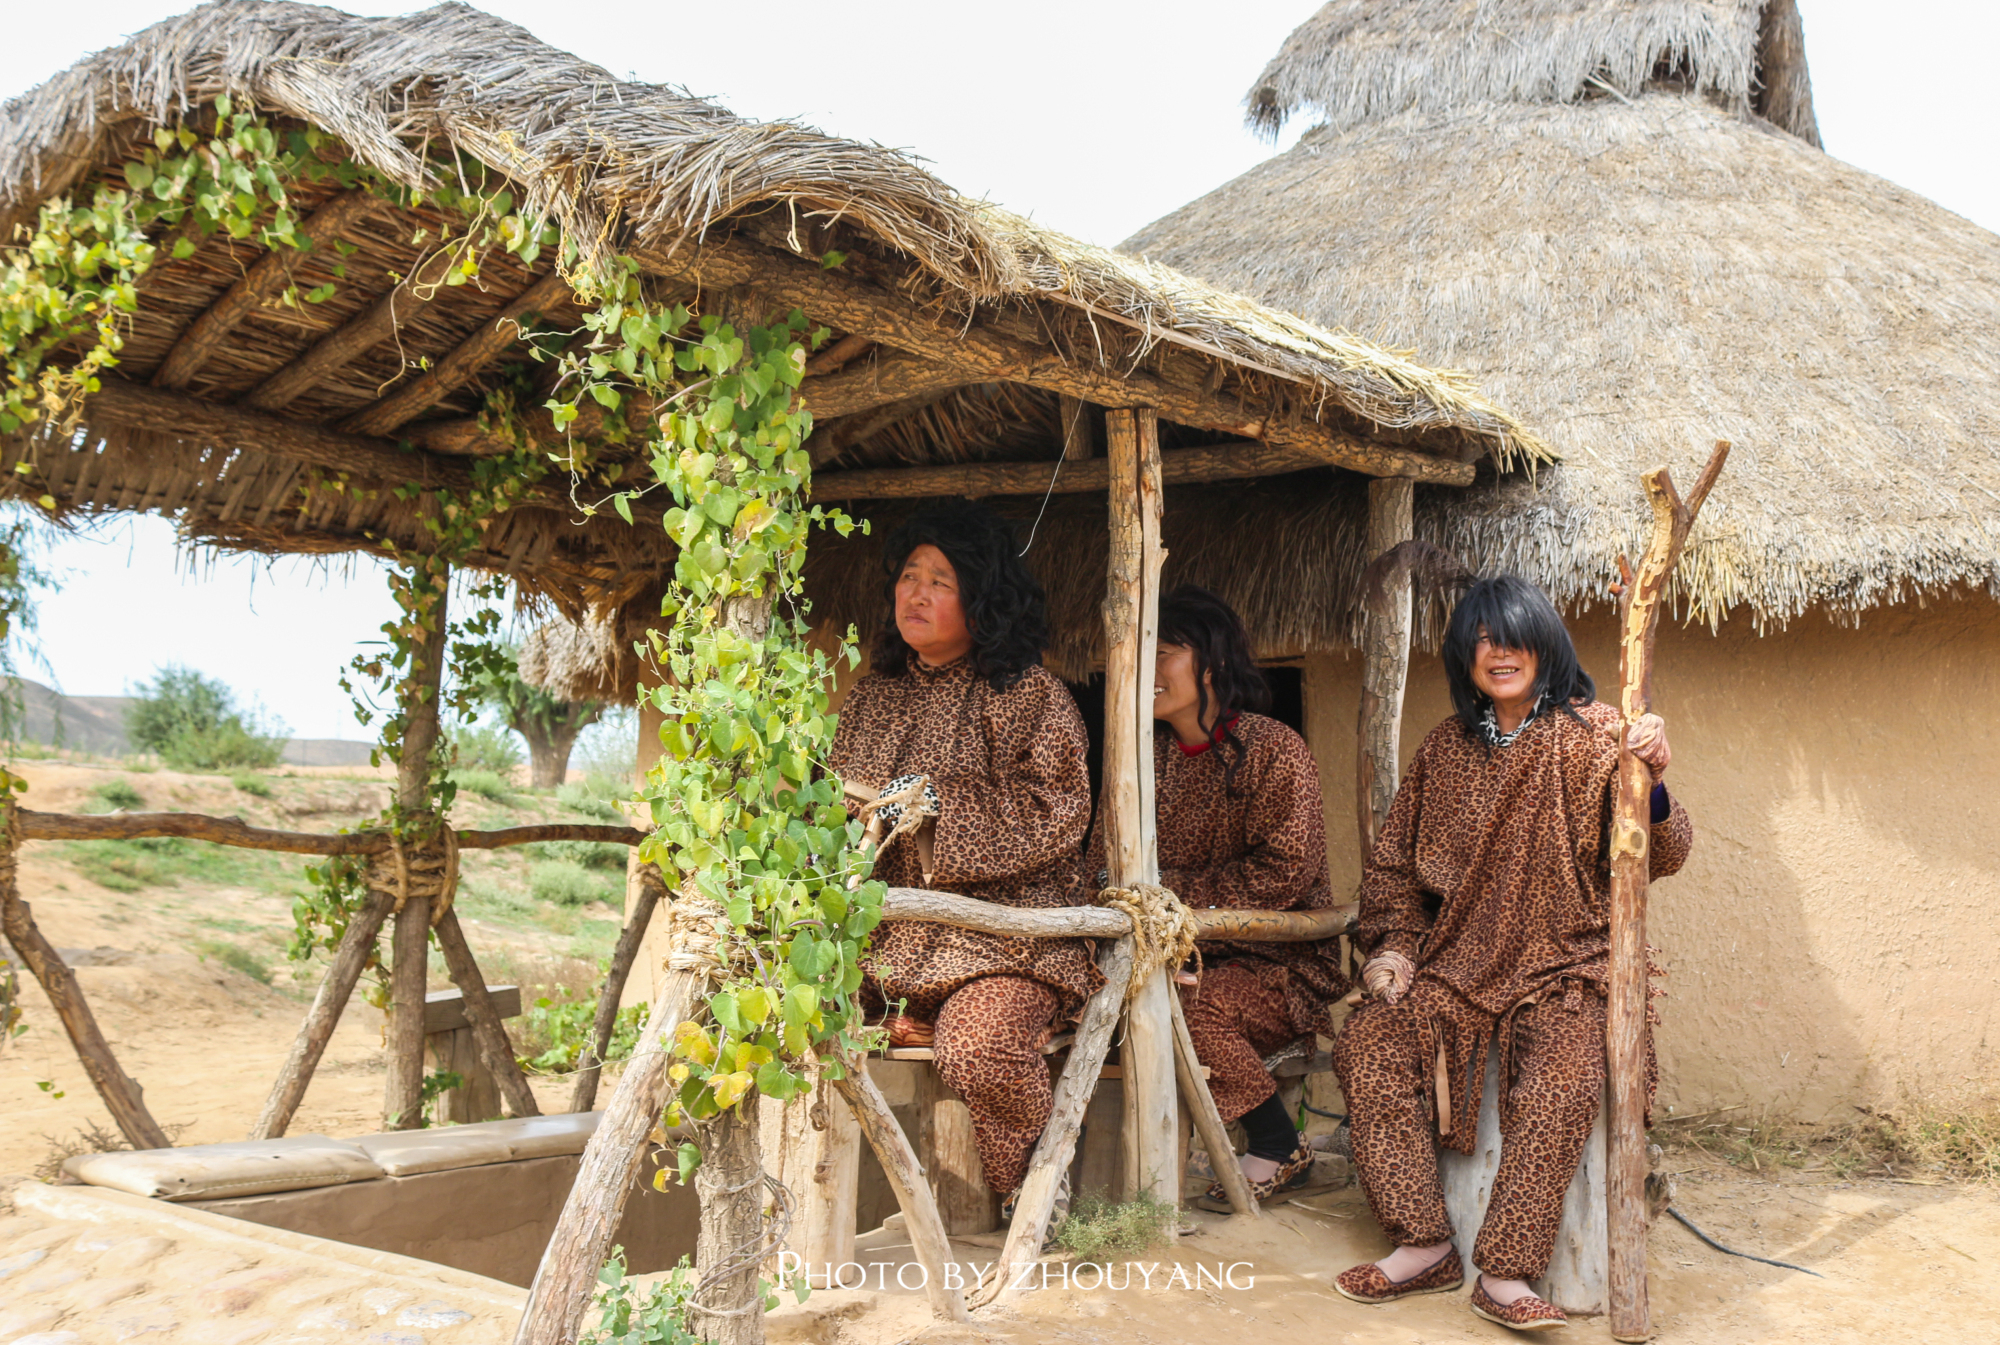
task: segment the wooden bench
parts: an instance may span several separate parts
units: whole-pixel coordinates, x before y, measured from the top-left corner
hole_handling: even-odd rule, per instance
[[[463,1081],[460,1087],[444,1090],[437,1099],[437,1118],[443,1124],[466,1124],[498,1120],[504,1111],[498,1081],[479,1059],[462,992],[455,988],[428,992],[425,999],[424,1030],[426,1057],[432,1071],[457,1073]],[[488,986],[487,992],[501,1020],[517,1017],[522,1013],[522,1000],[518,986]]]

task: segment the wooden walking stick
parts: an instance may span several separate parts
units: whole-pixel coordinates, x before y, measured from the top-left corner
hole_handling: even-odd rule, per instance
[[[1611,1335],[1622,1341],[1644,1341],[1651,1336],[1646,1267],[1646,1071],[1648,970],[1645,933],[1645,911],[1649,874],[1651,772],[1629,749],[1629,729],[1651,706],[1650,680],[1659,605],[1696,517],[1725,462],[1731,445],[1720,441],[1685,503],[1664,466],[1641,477],[1653,514],[1652,533],[1636,574],[1620,555],[1620,707],[1623,717],[1617,786],[1612,823],[1607,1058],[1611,1097],[1607,1185]]]

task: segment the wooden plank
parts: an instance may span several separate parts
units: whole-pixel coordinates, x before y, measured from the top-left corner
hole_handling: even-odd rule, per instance
[[[311,254],[307,250],[284,247],[268,250],[206,310],[181,333],[150,380],[155,387],[172,389],[185,387],[240,324],[291,284],[295,265]],[[338,194],[299,224],[294,233],[310,242],[315,250],[370,213],[387,207],[387,202],[365,188],[355,188]]]
[[[171,1142],[145,1105],[140,1085],[120,1068],[90,1009],[74,973],[40,929],[18,887],[17,849],[12,800],[0,800],[0,926],[14,950],[35,978],[61,1022],[86,1073],[127,1142],[136,1150],[171,1148]]]
[[[470,1021],[465,1012],[464,991],[455,988],[432,991],[427,994],[424,1011],[424,1030],[426,1036],[470,1027]],[[488,997],[497,1015],[503,1019],[518,1017],[522,1011],[521,993],[518,986],[486,986]]]
[[[424,413],[454,391],[479,377],[489,364],[512,348],[520,338],[525,321],[571,299],[570,287],[560,271],[552,271],[518,292],[494,318],[485,322],[455,348],[422,373],[368,407],[347,418],[341,427],[356,435],[387,436]]]
[[[1646,1070],[1648,973],[1645,927],[1650,857],[1650,769],[1631,752],[1623,732],[1610,834],[1610,939],[1607,996],[1607,1062],[1611,1096],[1608,1180],[1611,1335],[1620,1340],[1645,1340],[1651,1335],[1646,1262]],[[1648,547],[1635,574],[1621,555],[1620,703],[1625,730],[1651,709],[1651,673],[1659,607],[1697,515],[1727,459],[1730,444],[1721,442],[1684,504],[1665,466],[1644,474],[1642,481],[1653,516]]]
[[[462,1081],[459,1086],[442,1090],[435,1103],[439,1122],[446,1125],[471,1124],[502,1119],[503,1105],[497,1079],[481,1060],[470,1025],[447,1031],[427,1033],[424,1040],[428,1067],[431,1071],[457,1074]]]
[[[814,480],[814,497],[821,500],[991,496],[1102,493],[1109,488],[1111,467],[1107,458],[1064,459],[1058,472],[1056,461],[990,462],[899,468],[867,468],[828,473]],[[1161,478],[1166,485],[1253,478],[1325,467],[1320,457],[1294,449],[1278,448],[1250,439],[1164,452],[1161,456]]]
[[[1363,593],[1364,616],[1362,677],[1357,738],[1357,821],[1363,862],[1373,851],[1375,839],[1391,807],[1400,777],[1399,738],[1408,665],[1411,628],[1411,583],[1408,568],[1400,567],[1384,579],[1379,603],[1373,593]],[[1413,536],[1413,482],[1404,478],[1378,478],[1370,482],[1366,553],[1371,563]]]
[[[918,1069],[916,1101],[919,1133],[914,1145],[919,1155],[927,1159],[926,1168],[946,1234],[985,1233],[997,1225],[997,1199],[985,1182],[975,1142],[969,1108],[945,1083],[935,1064]]]

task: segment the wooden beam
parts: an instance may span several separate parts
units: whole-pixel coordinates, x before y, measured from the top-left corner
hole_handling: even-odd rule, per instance
[[[1665,466],[1646,473],[1641,479],[1653,514],[1650,539],[1635,575],[1625,557],[1620,555],[1620,751],[1609,840],[1610,885],[1606,1047],[1610,1098],[1607,1179],[1611,1335],[1621,1341],[1643,1341],[1651,1335],[1646,1252],[1647,1216],[1647,1014],[1649,973],[1645,930],[1650,864],[1650,769],[1629,749],[1629,728],[1651,709],[1651,676],[1659,607],[1697,515],[1726,462],[1731,445],[1720,441],[1685,503]]]
[[[1273,422],[1265,412],[1199,385],[1171,380],[1149,370],[1124,372],[1072,359],[1052,347],[1037,345],[979,324],[953,321],[950,315],[921,310],[909,301],[856,277],[734,239],[672,258],[641,254],[646,269],[675,277],[698,273],[709,285],[755,284],[772,302],[805,310],[815,320],[959,370],[966,382],[1013,381],[1111,408],[1149,407],[1178,424],[1247,437],[1316,454],[1323,462],[1368,474],[1463,485],[1473,479],[1470,465],[1405,447],[1343,434],[1316,422]]]
[[[826,377],[808,379],[799,390],[805,407],[820,421],[846,418],[922,395],[953,390],[970,382],[961,371],[925,358],[892,352],[857,363]]]
[[[155,387],[184,388],[238,325],[291,283],[295,264],[309,253],[297,248],[270,249],[182,332],[150,380]],[[366,189],[356,188],[333,197],[299,225],[295,231],[316,249],[387,202]]]
[[[1060,395],[1059,400],[1059,416],[1062,458],[1068,461],[1084,461],[1095,457],[1095,430],[1090,404],[1072,396]]]
[[[832,344],[809,359],[805,372],[808,378],[823,376],[834,372],[873,349],[875,344],[870,338],[850,334],[841,337]]]
[[[808,439],[807,447],[815,467],[828,462],[853,445],[865,441],[951,395],[960,385],[953,384],[898,401],[869,412],[843,417],[823,431],[816,430]]]
[[[324,336],[292,363],[276,371],[237,402],[240,406],[278,412],[393,335],[400,323],[407,322],[430,302],[424,295],[432,294],[457,254],[446,252],[437,254],[427,266],[391,287],[360,313]]]
[[[1111,469],[1107,458],[1092,458],[1084,461],[1054,460],[1027,462],[989,462],[901,468],[866,468],[827,473],[814,479],[813,496],[821,500],[911,498],[954,495],[977,498],[986,496],[1101,493],[1110,487]],[[1162,452],[1159,458],[1164,485],[1255,478],[1317,468],[1326,465],[1315,455],[1250,440]]]
[[[521,336],[524,321],[570,299],[571,289],[559,271],[552,271],[523,289],[492,320],[485,322],[431,368],[346,420],[341,427],[354,434],[387,435],[424,413],[455,390],[479,377],[490,363],[511,348]]]
[[[1399,740],[1411,634],[1411,584],[1408,566],[1399,566],[1384,578],[1379,603],[1371,592],[1362,594],[1364,616],[1362,682],[1358,714],[1356,807],[1362,860],[1365,864],[1394,799],[1400,776]],[[1413,536],[1413,481],[1380,477],[1370,482],[1366,553],[1371,562]]]

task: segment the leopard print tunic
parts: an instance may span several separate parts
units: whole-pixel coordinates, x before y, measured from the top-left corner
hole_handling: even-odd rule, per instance
[[[1090,811],[1086,728],[1065,686],[1043,668],[1035,667],[1005,693],[996,692],[963,660],[933,669],[914,659],[901,676],[867,675],[855,683],[842,708],[829,765],[843,779],[877,788],[901,774],[927,774],[940,795],[930,887],[1012,906],[1047,907],[1088,904],[1079,859]],[[1023,976],[1051,987],[1067,1017],[1104,983],[1085,940],[998,937],[942,924],[891,921],[878,926],[864,964],[887,1000],[908,999],[911,1014],[933,1020],[951,992],[985,975]],[[916,844],[906,836],[879,856],[873,875],[893,886],[925,886]]]

